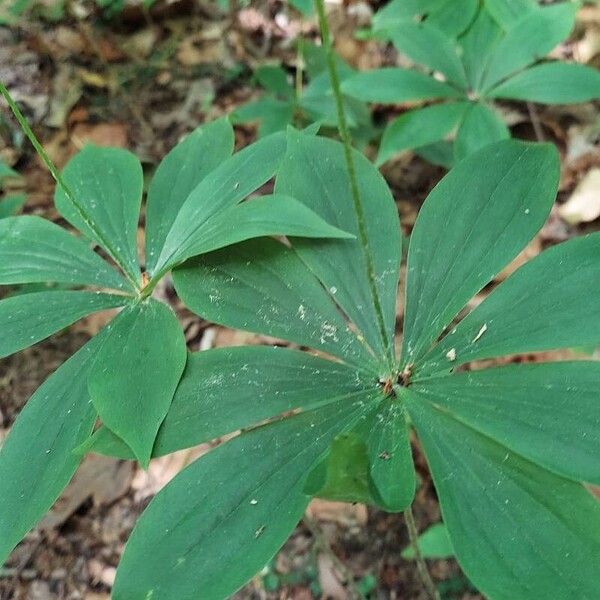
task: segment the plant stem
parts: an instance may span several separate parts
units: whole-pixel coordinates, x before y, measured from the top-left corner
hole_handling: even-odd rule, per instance
[[[374,268],[370,252],[364,210],[359,190],[353,155],[352,142],[347,123],[335,57],[333,50],[331,37],[323,0],[314,0],[317,12],[323,46],[325,51],[329,73],[337,110],[339,134],[343,144],[350,182],[351,193],[358,224],[358,233],[366,264],[368,280],[373,301],[380,335],[387,353],[391,367],[394,359],[394,351],[386,331],[382,308],[377,288]]]
[[[72,204],[78,215],[85,224],[94,234],[98,240],[112,255],[111,246],[86,215],[84,208],[75,197],[54,164],[33,132],[26,117],[23,114],[7,89],[4,84],[0,80],[0,95],[4,98],[26,136],[50,173]],[[115,260],[121,268],[124,274],[135,290],[139,289],[138,283],[133,275],[132,275]]]
[[[411,505],[403,512],[408,531],[411,545],[412,546],[419,575],[426,590],[432,600],[440,600],[440,596],[430,575],[425,561],[418,545],[418,534]]]

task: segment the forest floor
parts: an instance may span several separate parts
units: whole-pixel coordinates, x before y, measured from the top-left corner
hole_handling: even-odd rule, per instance
[[[258,65],[283,63],[292,73],[296,63],[295,41],[300,35],[317,40],[315,22],[301,19],[280,0],[255,1],[231,15],[221,13],[211,1],[159,0],[149,12],[133,4],[109,19],[84,0],[74,0],[56,22],[38,14],[0,30],[0,78],[19,102],[53,160],[61,167],[86,142],[127,147],[141,158],[148,173],[175,143],[198,124],[222,115],[257,95],[251,76]],[[90,455],[55,507],[35,531],[29,534],[0,572],[0,600],[108,600],[122,548],[138,516],[158,490],[194,458],[211,447],[206,445],[153,461],[147,473],[127,462]],[[257,599],[366,598],[412,600],[427,598],[412,562],[399,555],[409,542],[402,516],[380,512],[361,505],[345,505],[316,499],[280,554],[234,598]],[[563,161],[559,198],[546,225],[521,256],[473,301],[478,302],[508,273],[546,247],[579,234],[600,229],[600,122],[596,105],[548,107],[504,104],[514,137],[536,140],[531,111],[544,138],[557,144]],[[0,362],[0,445],[26,400],[51,372],[104,325],[110,315],[102,314],[92,317],[36,346]],[[24,211],[61,222],[52,205],[54,183],[26,142],[5,107],[0,104],[0,157],[21,173],[28,200]],[[408,153],[382,169],[397,202],[404,232],[409,234],[422,201],[445,172]],[[351,32],[365,24],[376,3],[355,2],[336,5],[331,17],[338,52],[356,68],[371,68],[391,63],[390,51],[371,41],[356,41]],[[182,308],[168,284],[161,291],[177,308],[191,350],[245,344],[269,344],[273,339],[214,326]],[[600,8],[588,6],[581,11],[573,39],[557,51],[566,55],[585,54],[593,64],[600,65]],[[445,600],[480,598],[453,560],[429,561],[430,570]],[[415,445],[415,459],[421,481],[414,508],[419,530],[440,520],[439,508],[425,462]],[[238,148],[255,138],[253,126],[236,127]],[[410,105],[376,110],[376,120],[408,109]],[[403,307],[399,304],[398,324],[401,329]]]

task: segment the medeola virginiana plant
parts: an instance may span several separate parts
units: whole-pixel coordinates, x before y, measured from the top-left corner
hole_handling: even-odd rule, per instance
[[[596,69],[575,63],[540,60],[568,36],[573,28],[579,3],[567,1],[541,7],[533,0],[488,0],[481,2],[474,0],[426,0],[422,2],[396,0],[383,8],[373,19],[373,33],[376,38],[390,40],[399,51],[406,55],[425,70],[389,67],[364,71],[345,80],[341,86],[345,94],[360,100],[388,104],[427,100],[436,102],[428,106],[409,110],[389,123],[382,136],[377,163],[382,164],[404,150],[415,149],[425,158],[448,166],[487,144],[510,137],[510,132],[494,106],[496,100],[511,100],[553,104],[579,103],[600,98],[600,74]],[[453,135],[453,144],[444,140]]]
[[[550,248],[520,268],[459,322],[455,321],[472,297],[527,245],[547,218],[556,194],[559,165],[553,146],[506,141],[488,146],[458,164],[434,189],[418,215],[409,246],[401,353],[396,354],[396,303],[401,255],[398,213],[387,185],[374,166],[350,147],[323,5],[317,2],[344,143],[290,130],[282,146],[255,145],[219,163],[182,199],[177,193],[181,164],[204,164],[219,137],[211,138],[207,153],[186,152],[173,159],[156,210],[166,230],[154,237],[149,198],[147,240],[161,240],[147,251],[151,276],[144,287],[132,263],[121,260],[124,242],[110,252],[124,273],[110,285],[93,278],[92,286],[113,287],[120,294],[98,295],[101,303],[127,305],[114,322],[54,374],[32,398],[16,422],[0,454],[0,539],[3,558],[57,497],[85,450],[146,461],[233,432],[240,432],[188,466],[155,497],[141,517],[124,551],[112,595],[116,600],[227,598],[262,568],[286,540],[313,496],[368,502],[389,511],[404,511],[413,540],[415,527],[410,508],[416,487],[409,437],[413,428],[430,467],[453,549],[466,574],[489,598],[510,599],[595,597],[600,559],[600,507],[583,483],[600,484],[597,460],[600,444],[599,363],[591,361],[521,364],[470,371],[460,369],[464,363],[494,357],[595,343],[600,339],[600,234],[588,235]],[[218,218],[221,196],[238,192],[239,200],[274,173],[277,205],[268,211],[281,234],[284,206],[297,206],[321,236],[351,234],[339,239],[232,240]],[[188,354],[169,308],[148,298],[150,281],[170,267],[178,295],[190,309],[215,322],[288,340],[319,353],[259,346],[218,349]],[[106,194],[110,217],[122,216],[128,194]],[[66,168],[63,178],[70,190],[95,179]],[[22,329],[52,318],[47,300]],[[214,209],[214,229],[203,225],[202,236],[191,235]],[[241,155],[226,179],[211,175]],[[227,216],[232,231],[247,221]],[[426,573],[422,573],[431,596],[437,593]],[[67,202],[59,184],[56,203]],[[90,435],[97,416],[103,423]]]

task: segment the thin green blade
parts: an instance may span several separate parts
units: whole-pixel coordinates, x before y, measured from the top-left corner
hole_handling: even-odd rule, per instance
[[[250,239],[258,237],[281,235],[292,237],[352,239],[354,236],[328,224],[314,212],[294,198],[280,194],[274,194],[253,199],[227,209],[213,216],[200,228],[189,243],[186,256],[190,257],[199,255]]]
[[[118,289],[131,289],[129,282],[90,249],[88,244],[51,222],[36,216],[7,217],[0,222],[0,285],[51,282],[79,285],[90,285]]]
[[[209,219],[220,212],[237,204],[273,177],[285,153],[286,137],[284,133],[277,133],[266,137],[236,153],[204,178],[194,189],[181,208],[168,234],[162,251],[153,274],[167,269],[190,257],[189,248],[198,241],[198,232]]]
[[[519,353],[598,344],[600,340],[600,305],[596,301],[600,279],[600,234],[593,234],[570,240],[550,248],[527,263],[500,285],[475,309],[460,322],[423,360],[423,371],[447,370],[469,361],[496,356]],[[585,306],[585,319],[581,313]]]
[[[196,128],[169,152],[159,165],[149,187],[146,208],[146,271],[153,272],[168,233],[176,218],[178,212],[196,186],[232,154],[234,143],[233,129],[227,119],[223,118]]]
[[[586,102],[600,98],[600,73],[597,69],[574,63],[551,62],[538,65],[521,72],[491,90],[486,96],[493,98],[503,98],[536,102],[548,104],[565,104]]]
[[[128,302],[128,297],[83,291],[46,291],[29,293],[10,297],[0,301],[0,330],[3,334],[0,338],[0,359],[13,354],[42,340],[92,313],[123,306]]]
[[[449,415],[502,444],[526,458],[560,475],[580,481],[600,484],[600,466],[597,458],[600,454],[600,405],[598,401],[598,382],[600,378],[600,362],[581,361],[516,365],[458,373],[445,377],[430,378],[421,382],[415,382],[411,389]]]
[[[342,90],[345,94],[363,101],[370,102],[391,103],[395,104],[409,101],[445,98],[460,98],[462,93],[448,84],[438,81],[427,75],[414,71],[390,67],[361,72],[345,80],[342,85]]]

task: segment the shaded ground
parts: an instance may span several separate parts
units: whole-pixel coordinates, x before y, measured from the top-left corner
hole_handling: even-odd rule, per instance
[[[293,70],[296,60],[294,40],[302,30],[308,38],[316,35],[314,23],[303,22],[280,1],[257,2],[230,18],[216,10],[213,3],[182,1],[157,4],[150,13],[134,6],[110,21],[103,21],[95,8],[85,3],[72,3],[69,14],[56,23],[31,18],[10,29],[0,27],[0,77],[18,99],[54,160],[61,166],[85,141],[129,147],[143,159],[148,173],[183,134],[201,122],[215,118],[257,94],[250,82],[253,67],[268,61],[282,61]],[[0,600],[108,599],[120,553],[136,519],[158,489],[198,454],[192,450],[154,461],[147,474],[127,463],[94,457],[87,458],[79,474],[47,520],[20,545],[0,574]],[[410,600],[426,598],[412,563],[399,557],[408,539],[402,517],[369,510],[362,506],[336,505],[317,500],[280,554],[236,599],[292,599],[365,597]],[[564,163],[559,201],[545,227],[511,269],[549,245],[599,227],[600,208],[598,193],[586,196],[598,211],[576,216],[570,225],[560,214],[559,206],[572,197],[575,187],[600,168],[596,106],[586,105],[569,108],[534,108],[543,136],[559,145]],[[101,327],[107,315],[100,315],[0,363],[0,443],[31,392],[60,364]],[[59,220],[51,204],[53,184],[7,113],[0,107],[0,156],[24,175],[29,200],[25,211]],[[408,154],[383,169],[397,202],[405,233],[409,233],[421,202],[444,172]],[[332,16],[340,53],[353,64],[364,68],[385,64],[394,57],[371,42],[356,42],[349,34],[370,8],[368,4],[354,3]],[[251,343],[270,343],[266,338],[212,326],[178,307],[191,349]],[[431,571],[446,598],[478,598],[453,561],[431,561]],[[439,520],[439,511],[425,463],[415,447],[415,457],[422,482],[414,511],[420,529]],[[584,10],[573,42],[560,52],[598,52],[599,10]],[[515,136],[536,139],[527,106],[505,105]],[[255,136],[252,127],[237,128],[238,146],[248,143]],[[378,118],[407,109],[408,105],[377,111]],[[176,303],[172,291],[166,286],[161,292]]]

